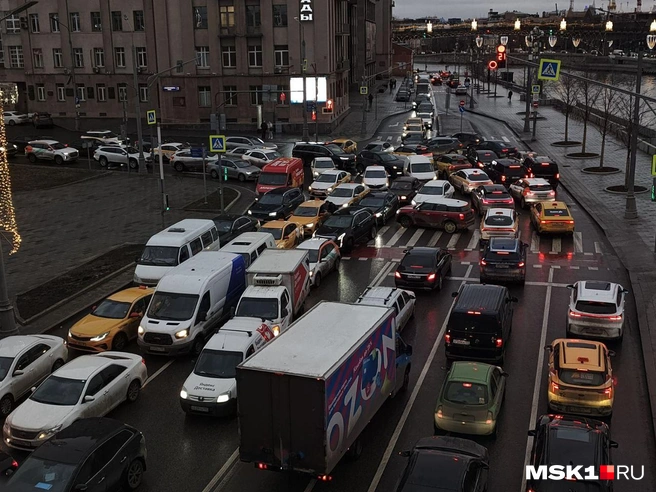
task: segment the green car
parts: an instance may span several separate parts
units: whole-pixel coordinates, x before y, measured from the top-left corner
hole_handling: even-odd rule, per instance
[[[435,410],[434,423],[435,433],[448,432],[477,435],[488,435],[495,434],[497,422],[504,396],[505,386],[505,379],[508,375],[501,367],[475,362],[453,362],[440,393]]]

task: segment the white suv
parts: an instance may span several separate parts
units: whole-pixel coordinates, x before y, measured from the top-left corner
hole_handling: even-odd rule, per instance
[[[394,309],[395,311],[397,326],[397,331],[401,331],[410,319],[414,316],[416,297],[414,293],[403,289],[388,287],[368,287],[357,300],[355,304],[375,306],[380,306]]]
[[[55,164],[60,164],[77,160],[79,156],[79,151],[74,148],[66,146],[55,140],[35,140],[29,142],[25,149],[25,154],[30,162],[34,163],[40,160],[54,160]]]
[[[625,298],[628,291],[619,284],[610,282],[595,280],[579,281],[567,287],[571,290],[566,330],[567,336],[575,336],[621,341],[623,337],[624,321],[624,312]]]
[[[127,147],[111,145],[97,147],[93,155],[93,159],[99,162],[102,167],[106,167],[110,164],[127,165],[132,169],[138,169],[139,151],[132,147]]]
[[[519,219],[515,209],[497,208],[489,208],[486,213],[480,224],[480,238],[481,242],[489,241],[492,237],[517,238],[519,234]]]

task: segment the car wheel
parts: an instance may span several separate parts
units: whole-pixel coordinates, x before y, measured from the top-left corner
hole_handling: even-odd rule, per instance
[[[61,359],[57,359],[53,364],[51,368],[51,373],[53,373],[63,366],[65,362]]]
[[[54,160],[57,165],[61,165],[63,162],[63,158],[60,156],[55,156],[55,158]]]
[[[0,402],[0,416],[4,418],[8,416],[12,411],[14,407],[14,401],[11,395],[5,395]]]
[[[398,222],[401,226],[405,228],[409,228],[412,224],[412,220],[407,216],[401,216],[400,218],[399,216]]]
[[[354,244],[354,239],[351,237],[347,239],[344,249],[349,252],[350,252],[353,250]]]
[[[123,351],[127,345],[128,339],[125,333],[123,332],[119,332],[114,336],[112,344],[112,350],[117,351]]]
[[[140,485],[142,481],[144,469],[143,462],[137,458],[132,461],[129,466],[126,473],[126,485],[128,489],[133,490],[137,489]]]
[[[446,233],[452,234],[456,232],[457,228],[456,224],[454,222],[450,221],[446,221],[444,224],[444,229]]]
[[[174,169],[178,172],[183,172],[185,169],[184,165],[180,162],[176,162],[174,165]]]
[[[217,171],[216,170],[212,170],[210,173],[211,178],[214,179],[218,179],[219,177],[219,175]]]
[[[370,238],[371,240],[375,240],[377,236],[377,227],[375,226],[373,226],[370,231]]]
[[[315,276],[314,282],[314,286],[317,287],[319,287],[321,283],[321,273],[319,272],[317,272]]]
[[[37,158],[35,154],[29,154],[28,157],[29,162],[31,163],[35,163],[37,162]]]
[[[241,182],[245,182],[246,178],[244,174],[239,174],[238,176],[238,180]]]
[[[9,120],[9,125],[11,126],[13,126],[17,123],[13,120]]]
[[[106,167],[108,165],[108,161],[106,157],[102,156],[101,156],[99,160],[101,167]]]
[[[199,356],[205,344],[203,337],[199,334],[194,341],[192,347],[191,351],[192,355],[196,357]]]
[[[137,400],[140,393],[141,388],[141,384],[139,380],[133,380],[130,384],[127,391],[126,396],[126,400],[131,403]]]
[[[134,159],[130,159],[129,162],[129,168],[132,169],[138,169],[138,161]]]
[[[440,291],[442,290],[443,284],[443,279],[442,275],[439,275],[438,277],[437,290]]]
[[[526,202],[524,198],[522,198],[520,204],[522,209],[526,209],[527,207],[527,206]]]

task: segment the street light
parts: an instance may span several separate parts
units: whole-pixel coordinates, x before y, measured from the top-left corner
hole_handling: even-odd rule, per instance
[[[433,25],[432,22],[428,21],[426,25],[426,29],[427,33],[432,33],[433,29]]]
[[[521,22],[519,18],[518,17],[514,23],[514,30],[517,31],[521,30]]]
[[[605,25],[605,30],[608,32],[612,32],[613,30],[613,22],[610,20],[608,20]]]
[[[476,31],[478,26],[476,19],[473,19],[471,23],[471,29],[472,31]]]
[[[565,31],[567,27],[567,23],[565,19],[563,18],[560,23],[560,31]]]

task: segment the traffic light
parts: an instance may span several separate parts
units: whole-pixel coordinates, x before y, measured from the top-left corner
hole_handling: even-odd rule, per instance
[[[488,63],[488,71],[492,70],[493,71],[497,69],[498,68],[498,64],[497,61],[493,60],[490,60]]]
[[[223,167],[223,180],[226,181],[228,180],[228,169],[227,167]]]
[[[332,99],[328,99],[326,102],[325,106],[323,109],[323,113],[326,114],[332,114],[333,112],[334,104]]]
[[[496,49],[496,57],[497,67],[501,67],[505,66],[506,60],[506,54],[507,56],[506,47],[503,45],[498,45]]]
[[[316,110],[312,110],[312,115],[311,117],[312,121],[316,121],[317,119],[317,117]]]

